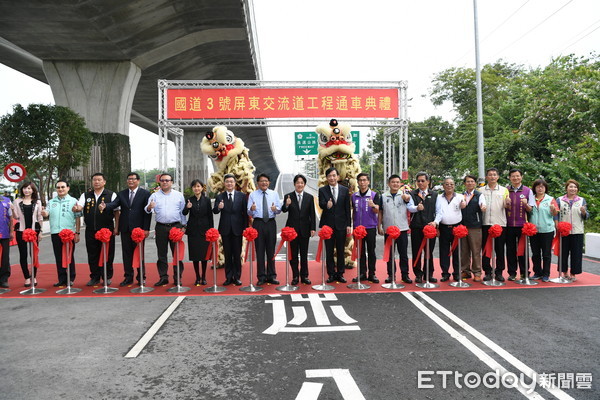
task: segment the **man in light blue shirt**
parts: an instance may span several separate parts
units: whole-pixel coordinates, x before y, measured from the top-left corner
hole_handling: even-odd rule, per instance
[[[279,284],[276,278],[274,255],[276,243],[276,233],[277,229],[275,216],[281,212],[281,206],[279,197],[277,193],[269,188],[270,180],[269,176],[265,174],[260,174],[257,179],[258,189],[250,194],[247,204],[248,214],[253,220],[252,225],[258,232],[258,236],[255,242],[257,257],[257,285],[263,285],[264,283]],[[265,274],[265,256],[267,269]]]
[[[160,276],[160,280],[154,286],[163,286],[168,284],[168,261],[167,256],[168,244],[173,252],[175,244],[169,240],[169,233],[172,228],[181,228],[185,229],[186,219],[182,212],[185,206],[185,199],[181,192],[172,189],[173,179],[171,175],[167,173],[162,173],[159,178],[161,189],[151,195],[145,209],[146,213],[154,213],[156,221],[155,231],[157,252],[158,256],[157,267]],[[174,267],[173,276],[174,282],[176,285],[183,272],[183,262],[180,261],[180,275],[178,278]]]

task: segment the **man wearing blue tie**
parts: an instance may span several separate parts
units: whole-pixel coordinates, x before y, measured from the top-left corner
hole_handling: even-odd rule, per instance
[[[252,225],[258,232],[258,236],[256,240],[257,264],[257,285],[261,285],[265,283],[279,284],[276,277],[274,254],[275,250],[277,229],[275,216],[281,212],[281,206],[279,197],[277,193],[269,188],[270,180],[269,176],[263,173],[259,175],[257,179],[258,189],[250,194],[247,205],[248,207],[248,214],[253,220]],[[266,272],[265,269],[265,257],[266,259]]]

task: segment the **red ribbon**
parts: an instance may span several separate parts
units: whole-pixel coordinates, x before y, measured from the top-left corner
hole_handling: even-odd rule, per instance
[[[24,230],[22,236],[23,240],[29,243],[32,243],[33,248],[32,261],[34,267],[39,267],[39,252],[38,239],[38,235],[36,231],[30,228]],[[0,254],[0,260],[1,258],[1,252]]]
[[[293,227],[284,227],[281,231],[281,239],[279,244],[274,254],[272,259],[274,260],[285,242],[288,242],[287,251],[287,258],[289,261],[291,254],[291,247],[288,243],[292,241],[297,238],[297,233]]]
[[[132,268],[140,268],[141,262],[140,263],[140,258],[143,246],[143,242],[138,242],[134,250],[132,264]]]
[[[502,233],[502,228],[500,225],[496,224],[492,226],[491,226],[488,231],[488,236],[483,252],[483,256],[487,257],[491,257],[492,253],[492,249],[493,239],[500,236]]]
[[[465,226],[461,224],[462,225],[458,225],[453,228],[452,233],[454,237],[451,247],[449,255],[450,257],[457,247],[460,239],[465,237],[468,236],[468,230]]]
[[[385,243],[383,256],[382,260],[385,262],[388,262],[390,258],[391,250],[394,240],[395,240],[400,236],[401,232],[398,227],[394,226],[389,226],[386,230],[386,234],[388,235]]]
[[[103,242],[102,244],[102,248],[100,254],[98,265],[99,266],[104,266],[104,254],[106,253],[108,258],[108,255],[110,251],[110,242]]]
[[[62,251],[62,268],[67,269],[70,263],[71,263],[72,253],[70,246],[73,242],[63,242]]]
[[[420,258],[428,240],[433,238],[437,236],[437,230],[434,226],[430,225],[426,225],[423,229],[423,233],[424,237],[419,248],[418,252],[415,257],[415,255],[412,256],[416,258],[414,259],[413,264],[413,268],[416,267],[417,263],[419,263]]]
[[[248,259],[248,254],[250,246],[252,249],[252,260],[256,261],[256,251],[254,243],[254,241],[248,241],[245,252],[244,261],[245,263]]]
[[[562,221],[557,223],[557,233],[553,240],[552,245],[554,252],[555,255],[558,256],[560,255],[560,237],[567,236],[571,233],[572,226],[569,222]]]
[[[210,242],[209,245],[205,259],[206,260],[211,260],[212,252],[212,247],[211,243],[214,242],[216,243],[216,253],[217,255],[219,251],[218,244],[218,240],[220,236],[218,229],[214,228],[210,228],[205,232],[205,237],[206,241]]]
[[[352,251],[351,259],[352,261],[356,261],[356,259],[360,257],[360,254],[358,254],[358,243],[362,243],[363,239],[367,236],[367,232],[365,227],[361,225],[358,225],[353,231],[354,241]]]
[[[333,229],[330,227],[326,225],[324,225],[319,231],[318,235],[320,238],[316,255],[315,260],[317,261],[321,261],[321,257],[323,246],[324,239],[325,240],[326,240],[330,239],[333,233]]]
[[[526,247],[526,237],[529,236],[533,236],[537,233],[537,229],[535,225],[536,224],[530,223],[529,222],[524,224],[522,228],[522,236],[521,234],[518,244],[517,253],[517,257],[524,256]]]
[[[182,239],[181,241],[175,242],[175,246],[173,250],[173,267],[177,266],[179,262],[183,260],[185,253],[185,243]]]

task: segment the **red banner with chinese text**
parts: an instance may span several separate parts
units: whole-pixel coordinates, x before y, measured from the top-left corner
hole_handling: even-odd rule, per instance
[[[276,118],[374,118],[399,118],[399,90],[391,88],[330,88],[227,88],[225,89],[167,89],[167,119],[253,119]]]

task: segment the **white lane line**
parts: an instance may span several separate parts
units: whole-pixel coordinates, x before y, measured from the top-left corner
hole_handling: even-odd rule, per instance
[[[406,292],[401,292],[405,297],[427,316],[439,325],[443,329],[475,355],[478,358],[487,365],[494,371],[498,371],[503,375],[508,372],[505,368],[477,346],[470,340],[448,324],[416,299],[413,297],[412,293]],[[536,400],[543,400],[544,398],[536,392],[523,386],[519,380],[519,382],[516,389],[529,399]]]
[[[296,398],[296,400],[317,400],[321,391],[323,384],[314,382],[303,382],[301,389]]]
[[[420,292],[415,292],[421,297],[439,311],[469,333],[523,373],[531,379],[534,375],[538,378],[536,383],[545,389],[559,400],[573,400],[573,398],[559,388],[542,386],[542,382],[540,382],[540,375],[511,354],[475,329],[424,293]]]
[[[293,306],[295,307],[292,307],[294,317],[287,324],[299,326],[307,320],[307,315],[306,311],[304,307],[299,307]]]
[[[179,305],[185,298],[187,296],[178,296],[171,304],[154,323],[148,330],[133,347],[125,356],[125,358],[133,358],[137,357],[153,337]]]

